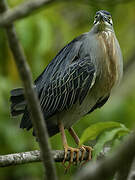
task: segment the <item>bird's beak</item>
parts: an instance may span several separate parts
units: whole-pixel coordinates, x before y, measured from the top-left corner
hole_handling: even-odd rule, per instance
[[[100,13],[97,20],[102,23],[106,21],[106,18],[104,14],[102,13]]]

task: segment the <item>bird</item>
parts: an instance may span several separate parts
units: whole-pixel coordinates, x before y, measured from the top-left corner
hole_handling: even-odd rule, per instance
[[[92,147],[83,145],[80,147],[76,148],[69,146],[65,134],[65,129],[67,129],[79,147],[80,140],[72,126],[86,115],[91,113],[98,108],[100,108],[106,103],[110,96],[112,91],[121,81],[123,73],[123,59],[121,49],[113,28],[112,14],[105,10],[98,10],[95,15],[93,25],[89,32],[84,33],[71,41],[62,49],[58,53],[34,82],[34,88],[37,94],[46,124],[49,136],[51,137],[60,132],[64,149],[64,158],[63,162],[64,164],[69,150],[70,152],[70,165],[73,161],[73,154],[76,153],[76,161],[79,161],[79,152],[80,148],[83,151],[81,160],[83,160],[85,151],[89,152],[88,160],[91,160]],[[21,128],[29,130],[33,128],[33,135],[37,136],[32,124],[31,117],[27,107],[27,102],[24,95],[24,88],[17,88],[12,90],[11,91],[10,101],[11,103],[11,115],[14,116],[23,115],[21,120],[20,127]]]

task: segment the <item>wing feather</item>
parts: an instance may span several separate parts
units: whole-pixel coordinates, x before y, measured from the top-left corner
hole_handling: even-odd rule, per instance
[[[50,116],[56,112],[61,111],[64,109],[68,109],[72,107],[78,100],[80,104],[81,104],[86,96],[93,83],[94,85],[95,73],[95,69],[93,64],[88,57],[83,58],[85,59],[79,59],[74,62],[67,68],[63,74],[57,73],[57,76],[54,76],[50,84],[45,88],[43,88],[41,93],[40,100],[41,107],[44,112],[45,115],[46,113],[46,116]]]

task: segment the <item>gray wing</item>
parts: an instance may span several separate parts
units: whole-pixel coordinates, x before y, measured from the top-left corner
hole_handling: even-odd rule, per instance
[[[78,100],[81,105],[89,90],[92,86],[94,84],[95,78],[95,69],[93,64],[90,60],[89,57],[86,57],[82,59],[76,59],[73,63],[68,66],[63,73],[59,75],[59,74],[53,76],[51,81],[48,85],[47,87],[43,87],[39,96],[41,107],[43,111],[46,118],[51,116],[57,112],[61,111],[64,109],[68,109],[72,107]]]

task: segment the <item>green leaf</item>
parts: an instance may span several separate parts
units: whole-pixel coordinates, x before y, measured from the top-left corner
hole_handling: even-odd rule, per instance
[[[106,131],[102,134],[101,135],[98,140],[95,146],[94,147],[93,156],[92,154],[93,159],[96,159],[99,154],[103,148],[106,143],[113,140],[117,135],[123,136],[124,135],[128,133],[129,133],[129,129],[124,126],[123,127],[117,128],[114,129],[110,131]]]
[[[119,123],[117,122],[101,122],[94,124],[87,128],[83,133],[80,139],[80,145],[81,145],[85,142],[89,140],[93,140],[96,139],[96,138],[100,133],[109,128],[119,127],[123,126]]]

